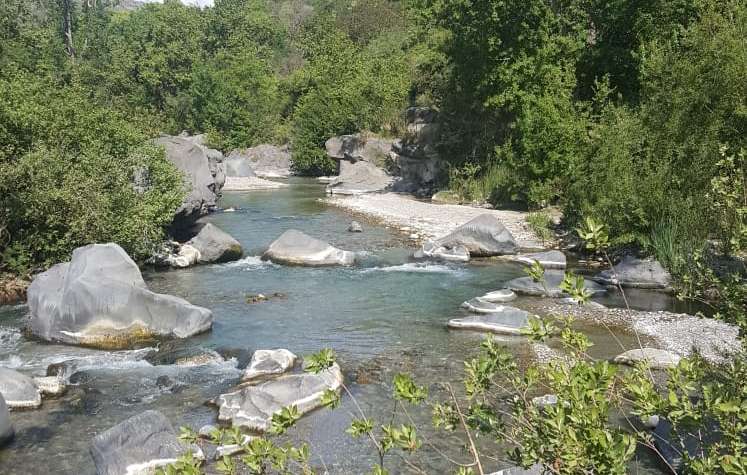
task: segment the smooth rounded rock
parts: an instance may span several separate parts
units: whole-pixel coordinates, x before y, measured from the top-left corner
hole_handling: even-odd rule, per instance
[[[479,298],[473,298],[472,300],[466,301],[462,303],[461,307],[466,309],[472,312],[479,313],[492,313],[499,312],[505,309],[506,307],[499,304],[486,301]]]
[[[282,264],[308,266],[330,266],[341,265],[346,266],[353,265],[355,261],[355,256],[353,252],[341,250],[299,231],[291,229],[282,234],[279,238],[275,240],[264,254],[263,258]]]
[[[281,374],[292,368],[297,358],[297,356],[288,350],[284,349],[277,349],[273,350],[259,350],[255,351],[249,364],[242,376],[242,381],[250,381],[261,377]]]
[[[672,279],[670,274],[658,261],[651,259],[639,259],[629,255],[622,258],[620,262],[614,266],[612,270],[608,269],[601,272],[593,279],[606,285],[620,285],[624,287],[651,289],[671,289]]]
[[[482,214],[459,227],[449,234],[436,240],[434,244],[451,249],[458,246],[464,246],[472,257],[486,257],[517,253],[518,246],[511,232],[493,214]]]
[[[506,283],[506,287],[518,294],[555,298],[560,298],[568,296],[559,287],[564,277],[564,273],[559,271],[547,271],[544,275],[544,282],[534,282],[531,277],[523,277],[512,280]],[[604,294],[607,290],[602,286],[594,282],[588,280],[584,280],[584,285],[586,289],[592,295]]]
[[[538,262],[544,269],[565,269],[567,264],[566,257],[563,252],[554,250],[544,252],[522,255],[512,256],[510,260],[527,266],[531,266]]]
[[[613,361],[619,364],[634,365],[638,363],[645,362],[653,369],[666,369],[671,368],[677,365],[681,358],[679,355],[666,350],[651,348],[640,348],[627,351],[615,357]]]
[[[454,319],[450,320],[447,325],[451,328],[484,331],[500,334],[521,335],[528,326],[529,322],[529,313],[513,307],[504,306],[500,311]]]
[[[185,300],[174,296],[154,293],[148,289],[135,262],[116,243],[88,245],[74,250],[71,262],[58,264],[36,277],[29,288],[28,297],[30,316],[28,327],[33,334],[45,340],[113,349],[127,347],[136,341],[157,336],[184,338],[209,330],[214,319],[210,310],[192,305]]]
[[[207,223],[200,229],[199,233],[190,240],[187,244],[197,250],[199,254],[197,261],[204,264],[211,263],[220,263],[232,261],[240,259],[243,255],[243,250],[241,244],[230,235],[211,223]]]
[[[480,300],[493,303],[505,303],[510,302],[516,299],[517,295],[512,291],[508,289],[495,290],[497,291],[490,292],[478,298]]]
[[[29,377],[14,370],[4,368],[0,368],[0,395],[2,395],[8,408],[11,409],[31,409],[41,407],[41,395],[34,381]]]

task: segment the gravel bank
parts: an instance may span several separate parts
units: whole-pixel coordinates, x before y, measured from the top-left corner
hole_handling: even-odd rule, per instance
[[[526,212],[484,209],[458,205],[437,204],[417,200],[407,195],[392,193],[382,194],[366,194],[354,196],[333,196],[326,199],[327,203],[380,220],[387,224],[404,230],[418,233],[421,238],[436,238],[447,234],[459,226],[479,215],[487,213],[495,215],[511,232],[521,247],[529,249],[539,249],[544,248],[526,222]]]

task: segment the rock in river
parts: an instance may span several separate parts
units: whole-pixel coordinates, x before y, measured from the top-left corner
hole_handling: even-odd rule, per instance
[[[512,301],[517,298],[516,294],[512,291],[508,289],[503,289],[491,292],[479,297],[479,299],[486,302],[497,303],[504,303]]]
[[[283,373],[292,367],[296,360],[297,356],[288,350],[284,349],[276,349],[274,350],[259,350],[255,351],[249,365],[242,376],[242,381],[249,381],[264,376],[277,375]]]
[[[506,287],[516,293],[525,295],[551,297],[552,298],[559,298],[567,296],[559,287],[564,277],[564,273],[559,271],[546,271],[544,277],[544,284],[541,282],[534,282],[531,277],[523,277],[512,280],[506,283]],[[605,288],[594,282],[588,280],[584,280],[585,288],[593,295],[600,294],[606,292]]]
[[[13,437],[14,433],[14,429],[11,422],[9,413],[8,408],[2,394],[0,394],[0,448]]]
[[[149,410],[128,419],[98,435],[92,441],[91,452],[96,468],[96,473],[100,475],[125,475],[151,473],[154,469],[174,462],[179,457],[191,448],[180,442],[171,424],[161,412]],[[197,453],[198,459],[202,457],[201,451],[194,449]]]
[[[533,266],[536,261],[545,269],[566,269],[566,257],[563,252],[555,250],[545,252],[513,256],[509,260],[529,266]]]
[[[670,289],[672,280],[671,276],[658,261],[651,259],[640,259],[627,255],[611,270],[606,270],[599,273],[594,279],[606,285],[620,285],[624,287],[642,288],[649,289]]]
[[[286,375],[254,386],[245,386],[236,391],[219,396],[216,401],[219,408],[218,418],[222,421],[230,421],[234,426],[256,431],[266,431],[270,428],[273,414],[285,407],[295,405],[301,415],[321,406],[320,398],[326,390],[338,390],[342,384],[343,378],[339,365],[335,364],[333,366],[316,374],[307,373]]]
[[[41,405],[41,396],[39,390],[33,380],[29,377],[11,369],[4,368],[0,368],[0,395],[2,395],[8,408],[13,409],[25,409],[36,408]]]
[[[492,214],[482,214],[459,227],[446,236],[439,238],[434,244],[452,249],[458,246],[464,246],[472,257],[485,257],[509,254],[516,254],[518,246],[511,232]]]
[[[620,364],[634,365],[641,362],[646,362],[653,369],[666,369],[676,366],[680,360],[680,356],[674,353],[664,350],[652,348],[643,348],[641,349],[633,349],[625,352],[615,357],[614,362]]]
[[[470,254],[465,246],[459,245],[449,248],[445,246],[439,245],[428,239],[419,250],[414,253],[414,258],[419,259],[428,258],[456,262],[468,262],[470,258]]]
[[[529,313],[525,311],[509,306],[499,306],[502,307],[494,312],[454,319],[450,320],[447,325],[451,328],[475,330],[480,331],[487,331],[500,334],[521,334],[522,330],[528,326]]]
[[[357,221],[351,221],[348,228],[348,232],[357,233],[362,233],[363,231],[362,225]]]
[[[106,348],[120,348],[129,346],[134,340],[156,336],[186,338],[210,329],[213,319],[211,311],[191,304],[185,300],[174,296],[154,293],[148,289],[135,262],[116,243],[88,245],[74,250],[71,261],[55,265],[47,271],[37,276],[29,288],[28,301],[30,312],[29,331],[44,340]]]
[[[319,266],[352,265],[355,261],[355,253],[338,249],[322,241],[309,236],[299,231],[291,229],[285,232],[273,242],[263,256],[264,259],[283,264],[307,266]]]
[[[196,249],[199,253],[198,263],[216,263],[227,262],[240,259],[244,253],[241,245],[237,240],[211,223],[207,223],[200,229],[199,233],[186,244]]]

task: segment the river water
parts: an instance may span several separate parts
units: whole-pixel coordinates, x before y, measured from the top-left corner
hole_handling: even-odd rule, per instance
[[[48,364],[78,358],[78,370],[65,397],[45,400],[39,410],[11,413],[17,432],[15,440],[0,452],[0,474],[90,474],[95,472],[89,452],[90,438],[129,417],[152,408],[161,411],[177,426],[188,425],[196,429],[215,420],[216,411],[204,402],[236,386],[241,369],[256,348],[286,348],[302,356],[328,346],[336,351],[350,388],[364,411],[381,423],[387,423],[392,409],[391,377],[398,372],[409,372],[434,395],[443,394],[439,381],[459,383],[464,360],[476,353],[484,334],[446,330],[447,320],[462,314],[459,305],[465,300],[502,287],[504,281],[524,275],[521,266],[493,261],[458,264],[419,263],[410,260],[413,244],[392,229],[363,221],[365,233],[347,233],[351,215],[322,203],[324,188],[311,181],[296,179],[289,188],[268,192],[225,193],[220,203],[223,208],[236,208],[235,212],[218,212],[206,218],[242,242],[247,257],[238,262],[166,271],[143,271],[146,280],[153,291],[174,294],[214,311],[215,321],[212,331],[184,341],[160,343],[157,353],[147,348],[134,351],[106,352],[37,342],[26,338],[21,332],[26,306],[0,307],[0,366],[9,366],[31,375],[44,375]],[[367,440],[353,440],[345,433],[353,406],[347,397],[337,411],[319,410],[304,417],[285,438],[310,442],[315,466],[333,473],[366,473],[377,459]],[[278,235],[293,227],[343,248],[363,253],[362,263],[352,268],[312,268],[286,267],[264,262],[258,257]],[[423,434],[437,449],[466,462],[459,440],[429,431],[429,414],[413,410],[412,415],[423,429]],[[189,368],[172,365],[176,357],[197,354],[211,349],[229,358],[225,363]],[[605,328],[585,328],[595,343],[594,356],[609,357],[621,351]],[[427,445],[417,460],[429,473],[445,473],[450,466]],[[522,363],[535,357],[530,345],[521,337],[501,338]],[[644,294],[633,302],[643,308],[667,308],[672,302]],[[283,293],[283,297],[257,304],[247,304],[245,295]],[[631,467],[632,473],[649,471],[645,456]],[[407,473],[395,456],[387,467],[394,473]],[[488,469],[510,465],[501,461],[488,461]],[[617,338],[633,347],[632,336],[621,334]]]

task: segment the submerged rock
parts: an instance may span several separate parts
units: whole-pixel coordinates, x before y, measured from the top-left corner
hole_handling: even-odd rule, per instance
[[[459,246],[464,246],[472,257],[487,257],[508,254],[513,254],[517,252],[518,246],[512,234],[493,214],[482,214],[459,227],[451,233],[435,241],[436,245],[452,249]]]
[[[502,306],[494,312],[454,319],[447,322],[450,328],[484,331],[501,334],[512,334],[516,335],[521,334],[523,329],[527,328],[529,321],[529,313],[525,311],[509,306]]]
[[[512,291],[508,289],[503,289],[491,292],[490,292],[480,297],[478,299],[486,302],[497,303],[506,303],[514,300],[517,298],[516,294]]]
[[[270,429],[273,414],[285,407],[296,406],[300,414],[304,414],[320,406],[320,399],[325,390],[337,390],[341,387],[343,379],[339,366],[335,365],[317,374],[306,373],[283,376],[254,386],[245,386],[237,391],[219,396],[216,401],[219,408],[218,420],[223,421],[230,421],[233,426],[263,432]]]
[[[67,387],[62,377],[56,376],[47,376],[43,377],[37,377],[33,378],[34,383],[42,395],[49,396],[58,396],[64,394],[67,389]]]
[[[192,367],[213,364],[223,363],[225,360],[221,355],[214,351],[210,351],[192,356],[182,357],[175,360],[175,365],[185,367]]]
[[[0,448],[11,439],[14,435],[14,429],[11,421],[9,411],[3,395],[0,392]]]
[[[564,277],[564,273],[557,271],[549,271],[544,273],[544,282],[534,282],[531,277],[523,277],[511,280],[505,284],[507,288],[519,294],[544,297],[559,298],[567,296],[559,287]],[[604,293],[607,289],[596,283],[588,280],[584,280],[585,288],[593,295]]]
[[[198,263],[218,263],[227,262],[240,259],[243,255],[243,250],[241,244],[234,238],[211,223],[207,223],[202,227],[197,235],[187,242],[186,246],[190,246],[199,252]]]
[[[179,457],[188,451],[190,447],[180,442],[171,424],[161,412],[149,410],[128,419],[98,435],[92,441],[91,452],[96,468],[96,473],[100,475],[124,475],[150,473],[156,468],[175,462]],[[191,448],[198,453],[198,459],[202,455],[199,449]]]
[[[629,350],[615,357],[613,361],[619,364],[634,365],[638,363],[645,362],[653,369],[667,369],[676,366],[680,360],[680,356],[676,354],[666,350],[650,348],[637,349]]]
[[[351,221],[348,228],[348,232],[357,233],[362,233],[363,231],[362,225],[357,221]]]
[[[468,262],[470,258],[470,254],[465,246],[458,245],[451,248],[437,244],[433,241],[429,240],[422,245],[421,249],[415,252],[414,257],[418,259],[428,258],[454,262]]]
[[[650,289],[667,289],[671,288],[672,278],[668,271],[667,272],[658,261],[651,259],[640,259],[627,255],[611,270],[606,270],[599,273],[594,279],[597,281],[607,285],[620,285],[624,287],[628,287]]]
[[[332,246],[327,243],[309,236],[299,231],[291,229],[284,233],[270,245],[262,257],[277,263],[293,265],[312,266],[326,266],[343,265],[348,266],[355,263],[355,254],[349,251],[341,250]]]
[[[242,381],[246,382],[264,376],[276,375],[281,374],[292,368],[296,360],[297,356],[288,350],[284,349],[276,349],[274,350],[259,350],[255,351],[249,365],[242,376]]]
[[[566,269],[566,257],[563,252],[555,250],[545,252],[513,256],[509,260],[529,266],[533,266],[536,261],[545,269]]]
[[[0,368],[0,395],[2,395],[8,408],[13,409],[27,409],[36,408],[41,405],[41,396],[39,390],[33,380],[29,377],[16,371],[5,368]]]
[[[171,295],[158,294],[148,290],[137,266],[117,243],[87,245],[75,250],[70,262],[58,264],[36,277],[29,288],[28,301],[30,310],[29,331],[44,340],[106,348],[120,348],[129,346],[133,341],[155,336],[186,338],[210,329],[213,317],[210,310],[192,305],[185,300]]]

